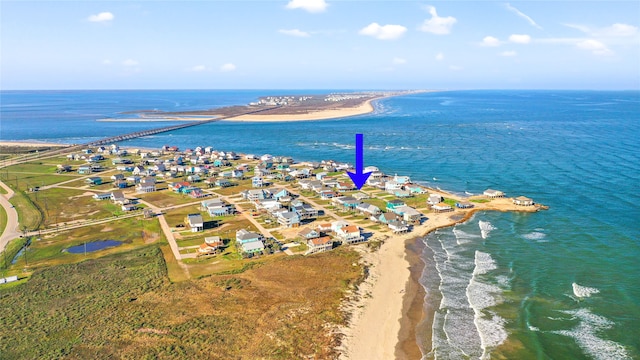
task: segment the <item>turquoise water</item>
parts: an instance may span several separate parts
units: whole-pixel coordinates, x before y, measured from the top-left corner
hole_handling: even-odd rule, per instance
[[[640,358],[640,294],[638,278],[640,271],[640,216],[638,186],[640,167],[637,142],[640,137],[640,91],[613,92],[581,91],[452,91],[391,98],[377,103],[377,113],[340,120],[262,124],[217,122],[134,140],[125,145],[155,147],[167,144],[188,147],[207,144],[223,150],[293,156],[298,160],[332,159],[353,162],[354,133],[364,133],[365,165],[375,165],[385,172],[410,175],[414,181],[458,193],[479,193],[488,188],[497,188],[512,196],[525,195],[551,207],[548,211],[533,214],[481,213],[465,224],[427,236],[424,259],[427,264],[422,280],[427,292],[425,307],[436,310],[431,348],[422,349],[426,355],[440,359],[476,358],[501,354],[510,358],[597,359]],[[13,94],[12,103],[22,105],[5,108],[6,95],[3,91],[1,139],[37,139],[64,142],[69,138],[87,140],[154,126],[158,124],[95,123],[91,112],[93,101],[100,105],[100,115],[118,116],[118,111],[153,108],[175,110],[176,99],[194,98],[190,106],[211,105],[248,102],[271,92],[161,92],[165,104],[157,100],[157,92],[127,92],[127,107],[104,100],[125,96],[118,92],[103,97],[90,92],[71,92],[57,96],[67,100],[50,101],[48,92]],[[74,103],[83,103],[73,119],[66,118]],[[29,104],[42,103],[36,113]],[[487,229],[482,238],[480,223]]]

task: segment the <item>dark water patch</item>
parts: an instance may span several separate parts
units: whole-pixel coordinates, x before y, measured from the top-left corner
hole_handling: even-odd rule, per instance
[[[93,252],[101,250],[112,247],[120,246],[122,243],[121,241],[111,240],[102,240],[98,241],[95,241],[67,248],[68,249],[62,250],[74,254],[79,254],[87,252]]]

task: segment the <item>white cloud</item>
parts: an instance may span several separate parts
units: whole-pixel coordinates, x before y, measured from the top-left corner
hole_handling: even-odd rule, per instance
[[[612,50],[608,49],[606,45],[599,41],[594,39],[587,39],[577,43],[576,46],[581,49],[590,51],[596,55],[612,55]]]
[[[286,6],[287,9],[302,9],[307,11],[311,13],[315,13],[324,12],[328,6],[325,0],[291,0]]]
[[[297,37],[309,37],[310,35],[308,32],[302,31],[298,29],[289,29],[291,30],[283,29],[279,29],[278,32],[285,35]]]
[[[516,51],[504,51],[500,53],[500,56],[508,57],[512,57],[517,55]]]
[[[112,63],[113,62],[109,59],[106,59],[102,61],[102,64],[105,65],[111,65]]]
[[[101,12],[101,13],[94,15],[90,15],[87,19],[88,21],[93,22],[106,22],[110,21],[114,19],[114,15],[110,12]]]
[[[541,30],[542,30],[542,27],[537,24],[533,19],[508,3],[504,4],[508,10],[513,12],[519,16],[523,18],[529,22],[529,24]]]
[[[482,42],[481,45],[483,46],[492,47],[496,47],[500,45],[502,43],[498,39],[492,36],[487,36],[485,37],[484,37]]]
[[[616,23],[608,27],[604,28],[598,32],[605,36],[621,37],[632,36],[638,33],[638,27],[626,24]]]
[[[407,30],[407,28],[401,25],[386,25],[382,26],[374,22],[359,31],[359,34],[364,35],[371,36],[381,40],[392,40],[397,39],[403,35]]]
[[[459,71],[463,70],[463,67],[455,65],[450,65],[449,68],[451,71]]]
[[[201,72],[206,71],[209,69],[204,65],[197,65],[195,66],[194,66],[190,69],[189,70],[193,72]]]
[[[529,35],[523,34],[513,34],[509,37],[509,41],[514,43],[523,44],[527,44],[531,42],[531,38]]]
[[[431,6],[429,9],[429,13],[432,15],[431,19],[425,20],[419,29],[424,32],[427,32],[439,35],[449,34],[453,26],[457,21],[455,18],[450,16],[446,17],[438,17],[435,7]]]
[[[232,63],[225,63],[220,67],[220,71],[225,72],[231,72],[236,70],[236,66]]]
[[[122,62],[122,65],[129,67],[131,67],[139,65],[139,62],[135,60],[131,59],[127,59]]]
[[[397,57],[394,57],[392,61],[393,64],[398,65],[402,65],[407,63],[406,59]]]
[[[442,61],[444,58],[444,54],[441,52],[439,53],[435,56],[436,61],[437,60],[438,61]]]
[[[598,29],[592,29],[587,26],[578,24],[564,24],[565,26],[576,29],[584,33],[592,36],[613,37],[624,37],[633,36],[638,33],[638,27],[631,25],[619,23],[615,23],[610,26]]]

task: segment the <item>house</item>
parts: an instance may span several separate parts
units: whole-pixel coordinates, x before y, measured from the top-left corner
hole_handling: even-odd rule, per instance
[[[490,189],[488,189],[484,191],[483,194],[484,195],[490,198],[500,198],[505,196],[505,195],[502,191]]]
[[[252,178],[252,187],[257,188],[262,187],[265,185],[261,176],[255,176],[253,177]]]
[[[320,237],[320,233],[316,230],[311,228],[306,228],[304,229],[298,233],[298,235],[306,240]]]
[[[353,183],[351,182],[338,182],[337,186],[335,187],[340,191],[345,191],[354,190],[356,189]]]
[[[318,180],[322,180],[327,176],[327,172],[320,172],[316,174],[316,179]]]
[[[419,221],[422,216],[422,213],[411,207],[405,205],[405,206],[398,207],[394,209],[394,212],[399,215],[403,217],[404,221],[411,222],[415,222]]]
[[[233,214],[235,211],[234,205],[227,204],[222,200],[218,198],[215,199],[206,200],[201,202],[201,206],[202,210],[207,211],[210,216],[221,216]]]
[[[261,242],[264,238],[261,234],[249,231],[244,229],[241,229],[236,231],[236,242],[243,244],[245,243],[254,242]]]
[[[405,204],[404,202],[400,200],[395,199],[393,200],[388,201],[386,206],[387,210],[393,211],[394,209],[398,207],[405,206]]]
[[[215,185],[219,187],[223,187],[224,188],[229,187],[233,185],[229,180],[223,179],[218,179],[215,181]]]
[[[404,233],[409,231],[409,228],[405,222],[399,221],[395,220],[397,221],[391,221],[388,225],[389,229],[390,229],[395,233]]]
[[[333,203],[341,205],[346,209],[354,209],[362,202],[350,196],[342,196],[344,197],[333,198],[332,201]]]
[[[409,191],[412,194],[425,194],[428,192],[424,188],[418,185],[415,185],[411,184],[409,185],[405,185],[405,190]]]
[[[141,177],[132,175],[133,176],[130,176],[126,177],[126,181],[136,184],[140,182],[141,181]]]
[[[440,203],[445,200],[444,199],[441,195],[435,194],[431,194],[428,199],[427,202],[429,205],[435,205]]]
[[[314,219],[318,217],[318,210],[314,208],[310,205],[305,203],[300,205],[293,206],[293,211],[298,215],[301,220]]]
[[[317,231],[321,233],[324,232],[331,232],[332,230],[332,224],[330,223],[322,223],[317,225]]]
[[[83,175],[87,174],[91,174],[92,172],[92,168],[88,165],[82,165],[84,166],[79,166],[77,171],[79,175],[80,174],[84,174]]]
[[[282,188],[272,188],[274,189],[269,189],[268,192],[270,193],[270,197],[275,199],[278,200],[283,197],[291,195],[290,194],[286,189]]]
[[[328,236],[322,236],[324,237],[319,237],[308,239],[307,242],[308,249],[305,253],[305,255],[327,251],[331,250],[333,247],[333,240]]]
[[[117,188],[122,189],[127,188],[129,185],[126,181],[122,180],[118,180],[113,182],[113,186]]]
[[[93,195],[93,198],[97,200],[102,200],[111,199],[111,193],[97,193]]]
[[[400,189],[398,190],[394,190],[393,194],[397,197],[402,198],[407,198],[412,196],[412,195],[408,190],[404,190]]]
[[[463,201],[459,201],[461,202],[456,202],[455,205],[458,208],[462,209],[466,209],[473,208],[474,206],[472,203]]]
[[[118,203],[123,205],[127,203],[128,203],[128,199],[126,199],[122,191],[113,191],[111,194],[111,201],[115,202],[113,203]]]
[[[251,241],[253,242],[242,243],[241,246],[241,251],[244,253],[253,255],[256,254],[260,254],[265,250],[264,245],[262,241]]]
[[[362,192],[359,192],[352,195],[355,199],[360,200],[362,200],[370,198],[371,197],[367,194]]]
[[[404,184],[393,181],[387,181],[385,184],[385,191],[392,193],[397,190],[400,190]]]
[[[336,232],[336,236],[344,243],[351,244],[362,242],[366,239],[361,235],[360,230],[357,226],[353,225],[350,225],[339,228]]]
[[[219,236],[214,236],[210,237],[205,237],[205,241],[198,249],[198,255],[205,255],[214,254],[220,251],[223,246],[223,243]]]
[[[431,209],[437,212],[446,212],[455,210],[449,205],[444,203],[440,203],[431,206]]]
[[[346,221],[340,220],[339,220],[332,222],[330,225],[330,230],[334,232],[337,232],[340,228],[345,227],[349,225]],[[319,226],[319,229],[321,232],[320,228]]]
[[[249,200],[253,201],[265,199],[269,197],[266,192],[267,191],[258,189],[253,189],[255,190],[247,190],[242,193],[243,197],[244,197]]]
[[[410,183],[410,177],[408,176],[401,176],[395,175],[393,179],[393,181],[399,184],[404,185]]]
[[[102,179],[99,177],[90,177],[86,179],[85,178],[85,183],[86,183],[92,186],[95,185],[101,185],[102,183]]]
[[[326,200],[331,199],[335,197],[339,196],[339,194],[331,190],[323,190],[319,192],[321,199]]]
[[[207,196],[200,188],[194,188],[190,191],[189,196],[197,199],[200,198]]]
[[[398,219],[398,217],[395,213],[391,212],[386,212],[388,213],[382,213],[378,219],[381,223],[385,224],[389,224],[389,223]]]
[[[534,204],[533,200],[529,198],[523,196],[519,196],[519,197],[513,199],[513,203],[516,205],[521,206],[533,206]]]
[[[278,215],[277,219],[278,223],[284,226],[289,227],[298,227],[300,224],[300,219],[299,215],[295,212],[286,211],[288,212],[283,212]]]
[[[125,204],[121,206],[122,211],[129,212],[129,211],[133,211],[138,209],[138,206],[135,204]]]
[[[196,232],[203,231],[204,229],[204,224],[203,220],[202,215],[198,214],[188,214],[187,217],[187,224],[190,228],[192,232]]]
[[[371,204],[365,203],[360,203],[355,209],[361,213],[368,214],[372,216],[378,216],[381,212],[381,210],[376,206]]]
[[[147,170],[142,166],[138,165],[139,166],[135,166],[132,172],[135,175],[145,175],[147,174]]]
[[[56,172],[59,173],[66,172],[70,172],[72,169],[73,168],[69,165],[65,165],[59,164],[58,166],[57,164],[57,168]]]
[[[122,174],[115,174],[110,177],[110,178],[112,181],[125,180],[125,176]]]
[[[197,182],[201,181],[201,177],[198,175],[191,175],[187,177],[187,181],[192,182]]]

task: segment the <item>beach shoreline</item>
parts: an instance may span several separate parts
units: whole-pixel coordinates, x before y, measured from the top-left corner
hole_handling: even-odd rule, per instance
[[[350,117],[355,116],[362,115],[374,112],[375,108],[372,102],[375,101],[390,97],[391,96],[383,96],[367,100],[358,106],[352,107],[345,107],[334,109],[325,109],[317,111],[311,111],[306,113],[290,114],[253,114],[237,116],[224,119],[220,121],[229,122],[291,122],[304,121],[325,120]]]
[[[437,213],[429,214],[428,221],[414,227],[412,232],[387,239],[377,252],[363,254],[362,262],[369,267],[369,275],[359,287],[358,291],[351,297],[347,299],[344,308],[349,315],[350,323],[339,331],[343,336],[339,349],[343,359],[356,359],[381,360],[393,358],[404,359],[412,359],[419,355],[423,357],[418,344],[417,335],[429,336],[429,319],[433,314],[426,313],[424,307],[425,292],[418,280],[426,264],[422,262],[419,254],[409,254],[412,244],[437,229],[450,227],[468,221],[477,211],[511,211],[534,212],[546,207],[514,209],[509,203],[509,199],[499,199],[491,205],[481,204],[462,215],[458,213]],[[423,349],[430,349],[430,338],[421,343]],[[444,191],[429,189],[438,193],[452,195]]]

